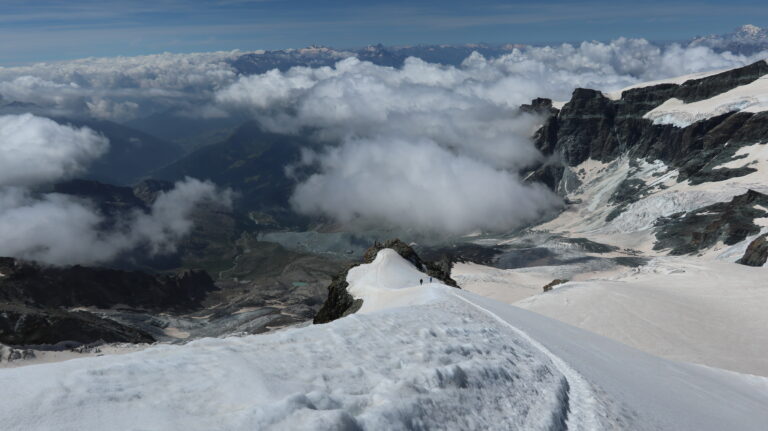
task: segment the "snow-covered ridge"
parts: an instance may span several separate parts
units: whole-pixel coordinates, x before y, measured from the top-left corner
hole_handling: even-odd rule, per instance
[[[426,286],[414,285],[423,275],[392,250],[384,249],[371,264],[362,265],[348,275],[351,291],[378,307],[322,325],[290,329],[266,335],[200,340],[181,346],[159,346],[131,354],[82,359],[0,371],[0,384],[4,389],[4,401],[0,405],[0,422],[5,430],[100,430],[104,429],[227,430],[266,429],[293,430],[368,429],[372,430],[441,429],[518,429],[522,430],[607,429],[720,429],[727,424],[744,430],[759,429],[768,418],[761,406],[768,402],[768,381],[660,360],[535,314],[436,283]]]
[[[158,346],[138,353],[76,360],[0,371],[0,384],[5,390],[6,401],[0,404],[0,421],[7,430],[77,429],[81,430],[122,429],[236,430],[247,429],[321,430],[326,429],[561,429],[566,423],[585,424],[580,414],[569,412],[569,405],[575,405],[569,382],[548,354],[536,347],[521,334],[452,294],[457,289],[437,283],[419,287],[419,278],[427,277],[392,250],[384,249],[372,263],[359,266],[349,276],[352,290],[375,308],[328,324],[287,330],[268,335],[194,341],[184,346]]]
[[[644,118],[651,120],[656,124],[671,124],[681,128],[686,127],[696,122],[731,112],[744,112],[755,113],[768,110],[768,76],[764,76],[748,84],[740,86],[705,100],[689,103],[673,98],[645,114]]]
[[[447,286],[440,283],[430,283],[430,277],[417,269],[409,262],[404,259],[393,249],[382,249],[377,255],[373,263],[360,265],[351,269],[348,273],[347,278],[348,285],[347,290],[355,299],[363,299],[363,304],[359,312],[365,313],[388,308],[429,303],[441,297],[441,290]]]

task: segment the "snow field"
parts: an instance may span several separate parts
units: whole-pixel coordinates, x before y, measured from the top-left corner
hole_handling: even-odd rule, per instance
[[[645,114],[644,118],[651,120],[656,124],[670,124],[680,128],[686,127],[696,122],[731,112],[741,111],[755,113],[768,110],[768,76],[764,76],[751,83],[740,86],[702,101],[686,103],[676,98],[672,98]]]
[[[4,399],[0,406],[0,423],[8,430],[346,430],[479,429],[562,430],[629,429],[721,430],[726,423],[733,429],[757,430],[768,421],[768,413],[758,407],[768,404],[768,380],[662,360],[551,319],[437,283],[417,289],[418,278],[426,278],[392,250],[382,250],[372,264],[361,265],[348,275],[351,290],[372,308],[327,324],[288,329],[265,335],[196,340],[185,345],[156,346],[140,352],[0,370]]]
[[[456,289],[435,283],[425,288],[426,297],[399,283],[413,281],[412,276],[426,277],[391,250],[383,250],[373,264],[359,266],[348,281],[379,311],[358,314],[327,324],[281,331],[273,334],[235,338],[197,340],[183,346],[160,346],[131,354],[83,359],[0,371],[5,400],[0,406],[0,422],[6,430],[137,430],[370,429],[374,430],[423,429],[563,429],[569,411],[569,382],[552,360],[517,332],[450,295]],[[410,301],[380,294],[389,287],[405,295]]]

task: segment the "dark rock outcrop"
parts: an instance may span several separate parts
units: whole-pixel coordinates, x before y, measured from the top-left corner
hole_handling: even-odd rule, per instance
[[[0,343],[14,346],[47,345],[65,342],[72,342],[80,344],[90,343],[98,341],[111,342],[150,343],[155,341],[152,336],[140,330],[126,326],[112,320],[105,319],[91,313],[83,311],[69,311],[53,308],[39,309],[16,304],[0,304]]]
[[[352,265],[345,270],[334,277],[331,283],[328,287],[328,297],[321,308],[313,319],[313,324],[318,324],[327,323],[355,312],[362,306],[363,301],[360,299],[355,299],[352,295],[347,292],[348,283],[346,279],[348,271],[358,265]]]
[[[548,292],[552,290],[555,286],[566,283],[570,280],[564,279],[554,279],[554,280],[547,284],[547,285],[543,286],[543,292]]]
[[[472,243],[457,243],[449,246],[427,247],[420,247],[418,251],[420,257],[427,261],[438,262],[448,262],[452,263],[461,262],[468,262],[486,265],[490,265],[494,262],[496,257],[504,252],[503,248],[498,246],[484,245],[480,245]]]
[[[348,284],[346,278],[349,270],[359,265],[372,263],[380,250],[390,248],[412,264],[419,270],[449,286],[458,287],[457,283],[449,276],[452,266],[450,258],[446,256],[435,262],[424,262],[412,247],[397,238],[381,243],[377,242],[364,253],[362,262],[351,265],[334,277],[328,288],[328,297],[312,322],[316,324],[326,323],[355,312],[362,306],[363,301],[352,297],[347,291]]]
[[[751,190],[743,194],[735,197],[731,201],[713,204],[688,213],[679,213],[657,220],[658,229],[656,235],[657,241],[654,246],[655,250],[671,249],[670,254],[677,255],[693,253],[699,250],[711,247],[721,241],[727,245],[732,245],[745,240],[748,236],[760,233],[760,227],[754,223],[754,218],[768,217],[768,212],[755,208],[756,204],[768,209],[768,195]]]
[[[142,272],[78,266],[68,267],[48,267],[11,258],[0,258],[0,272],[4,275],[0,279],[0,301],[23,303],[41,307],[72,307],[91,306],[101,308],[108,308],[119,305],[158,311],[182,311],[197,308],[208,292],[217,289],[211,277],[205,271],[191,270],[172,275],[154,275]]]
[[[749,266],[762,267],[768,260],[768,234],[763,234],[752,241],[749,245],[743,257],[736,262],[738,263]]]
[[[703,100],[753,81],[768,73],[768,65],[764,60],[751,65],[679,84],[663,84],[624,91],[620,100],[611,100],[598,91],[576,88],[570,101],[558,112],[551,114],[534,136],[537,148],[545,155],[557,155],[565,166],[575,166],[590,158],[608,163],[624,153],[635,159],[661,160],[680,171],[679,181],[690,179],[692,183],[718,181],[755,172],[753,168],[745,167],[734,169],[715,168],[720,164],[731,159],[740,146],[768,141],[768,113],[728,113],[680,128],[670,125],[657,125],[642,116],[670,98],[678,98],[688,103]],[[529,181],[541,181],[555,191],[564,174],[549,164],[540,166],[529,175]],[[530,104],[527,110],[545,113],[542,109],[535,109],[541,102]]]
[[[189,311],[200,308],[203,300],[209,293],[217,288],[209,275],[203,271],[186,271],[172,275],[154,275],[141,272],[77,266],[69,267],[48,267],[11,258],[0,258],[0,343],[14,345],[52,344],[67,341],[79,343],[108,342],[151,342],[155,339],[147,332],[88,311],[80,310],[83,306],[101,309],[144,310],[151,313]]]

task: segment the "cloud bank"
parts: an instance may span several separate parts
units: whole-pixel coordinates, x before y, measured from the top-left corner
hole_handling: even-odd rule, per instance
[[[220,192],[212,183],[188,178],[176,184],[172,190],[160,194],[147,212],[136,210],[123,216],[116,226],[106,232],[102,227],[106,219],[91,202],[64,194],[41,192],[40,188],[56,181],[75,175],[106,150],[108,141],[88,128],[74,128],[58,124],[51,120],[27,114],[0,116],[0,202],[0,255],[18,257],[56,265],[97,263],[111,261],[121,254],[143,246],[152,254],[174,253],[177,244],[192,228],[192,213],[200,204],[209,203],[228,206],[231,202],[230,192]]]
[[[78,129],[62,126],[52,120],[25,114],[0,116],[0,185],[9,186],[34,185],[72,176],[83,171],[87,164],[105,152],[108,147],[107,139],[87,128]]]
[[[293,207],[301,213],[325,216],[347,225],[388,226],[457,234],[478,230],[506,230],[528,223],[558,207],[558,200],[550,191],[523,183],[517,172],[542,158],[529,139],[542,120],[519,111],[518,106],[538,96],[567,100],[576,86],[613,90],[644,81],[712,69],[738,66],[751,62],[753,58],[716,53],[707,48],[657,47],[644,40],[620,39],[608,44],[592,42],[554,47],[515,49],[510,54],[488,60],[475,52],[458,67],[433,64],[409,57],[401,68],[379,66],[353,58],[341,60],[333,67],[296,67],[284,72],[274,70],[260,75],[246,76],[216,93],[216,101],[226,108],[251,111],[264,127],[280,133],[313,132],[330,147],[305,154],[304,164],[314,164],[320,171],[299,184],[292,198]]]
[[[676,45],[659,46],[642,39],[620,38],[609,43],[591,42],[511,49],[509,53],[492,59],[474,53],[458,66],[442,66],[410,57],[401,68],[382,67],[352,58],[342,59],[333,67],[295,67],[283,73],[275,70],[259,75],[239,76],[229,63],[242,53],[164,54],[125,58],[96,58],[0,69],[0,104],[50,115],[79,116],[124,121],[161,112],[210,117],[249,111],[266,129],[283,133],[313,133],[326,147],[306,152],[305,163],[317,167],[317,174],[299,183],[291,202],[302,213],[325,216],[344,223],[360,225],[381,224],[458,234],[478,229],[501,230],[516,227],[557,207],[557,199],[545,190],[522,183],[518,172],[541,159],[529,138],[541,119],[519,112],[518,106],[538,96],[566,101],[576,86],[612,91],[638,83],[697,72],[738,67],[768,56],[768,52],[749,56],[713,52],[710,48]],[[50,181],[75,171],[90,154],[81,150],[63,165],[51,164],[51,172],[38,174]],[[37,179],[9,169],[7,184],[24,184]],[[83,148],[98,149],[97,144]]]
[[[524,185],[514,174],[451,151],[429,140],[380,139],[353,140],[317,156],[321,171],[298,185],[292,199],[293,206],[301,213],[323,214],[349,226],[364,228],[393,226],[427,232],[458,234],[467,233],[473,229],[502,230],[532,221],[560,205],[559,199],[541,185]]]
[[[228,62],[243,53],[234,51],[190,54],[174,54],[168,53],[136,57],[92,58],[62,62],[42,63],[21,67],[0,67],[0,104],[14,102],[34,111],[48,115],[67,116],[84,116],[92,118],[125,121],[138,117],[168,110],[188,110],[190,115],[200,115],[199,106],[205,104],[216,90],[235,81],[237,75]]]

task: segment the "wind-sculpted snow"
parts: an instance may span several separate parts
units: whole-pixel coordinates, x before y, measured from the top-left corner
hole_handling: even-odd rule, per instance
[[[99,430],[103,429],[228,430],[278,429],[295,430],[515,429],[536,430],[562,429],[568,410],[568,383],[547,357],[511,331],[473,308],[443,298],[433,303],[363,315],[355,315],[332,323],[259,336],[203,340],[180,347],[156,347],[140,353],[0,371],[0,382],[5,389],[0,416],[5,430]]]

